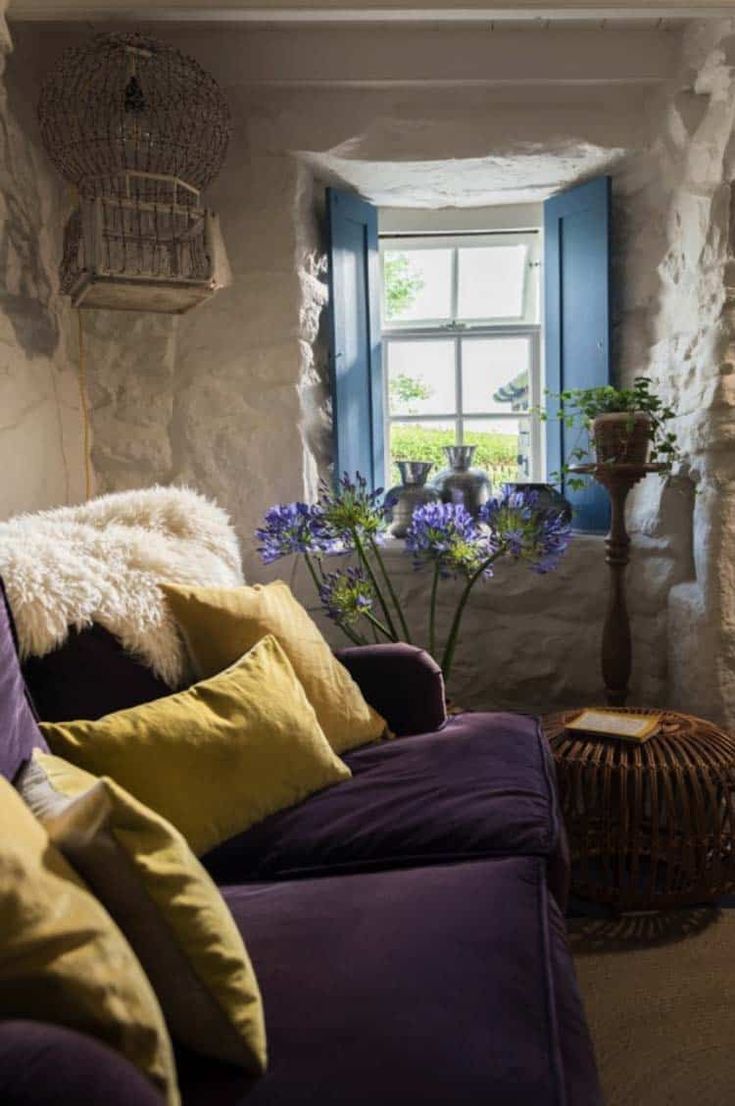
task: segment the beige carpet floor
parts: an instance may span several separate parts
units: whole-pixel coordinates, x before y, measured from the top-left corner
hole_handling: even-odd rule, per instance
[[[613,920],[577,919],[569,920],[570,941],[597,1054],[607,1106],[735,1106],[735,909],[698,908],[665,914],[622,918]]]

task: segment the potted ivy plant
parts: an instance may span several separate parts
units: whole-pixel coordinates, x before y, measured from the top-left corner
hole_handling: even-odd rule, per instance
[[[669,428],[669,423],[677,414],[655,391],[650,377],[640,376],[635,378],[632,388],[617,388],[611,385],[582,389],[573,389],[553,394],[559,405],[558,417],[570,428],[586,432],[589,437],[589,447],[575,446],[562,468],[562,473],[568,474],[567,484],[573,488],[582,482],[571,466],[588,459],[591,448],[597,464],[639,464],[654,463],[663,465],[662,474],[668,474],[679,455],[675,434]]]

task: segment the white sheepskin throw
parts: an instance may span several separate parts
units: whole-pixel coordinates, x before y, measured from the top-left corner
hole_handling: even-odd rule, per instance
[[[157,584],[169,582],[199,586],[236,586],[243,583],[239,545],[226,511],[191,489],[158,486],[149,489],[109,494],[80,505],[21,515],[0,524],[0,570],[17,625],[21,656],[42,656],[63,644],[71,627],[81,630],[94,622],[116,635],[123,645],[173,687],[180,685],[185,669],[184,649]]]

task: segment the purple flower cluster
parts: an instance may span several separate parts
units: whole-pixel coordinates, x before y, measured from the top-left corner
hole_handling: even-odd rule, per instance
[[[346,548],[353,548],[356,538],[382,541],[386,524],[385,510],[381,501],[383,487],[369,492],[366,478],[357,472],[354,481],[344,472],[335,491],[322,482],[318,504],[326,525],[333,534],[344,542]]]
[[[295,554],[325,555],[347,553],[355,548],[356,540],[382,541],[385,528],[385,512],[380,500],[382,489],[368,491],[366,479],[358,473],[354,482],[345,473],[336,491],[322,483],[318,503],[311,505],[301,502],[273,506],[265,513],[264,524],[254,532],[260,544],[258,551],[263,562],[269,564],[283,557]]]
[[[340,544],[326,526],[323,513],[318,505],[297,502],[272,507],[266,512],[263,526],[254,532],[261,544],[258,551],[264,564],[269,564],[283,557],[293,554],[320,554],[338,552]]]
[[[374,602],[374,593],[370,581],[359,567],[348,567],[345,571],[326,573],[319,589],[319,596],[328,617],[341,625],[353,625],[360,617],[373,610]]]
[[[534,572],[544,574],[556,568],[571,539],[571,526],[561,511],[547,508],[539,508],[537,492],[510,492],[506,486],[502,495],[491,500],[483,507],[480,519],[489,528],[492,542],[514,560],[527,561]]]
[[[494,552],[492,535],[479,526],[462,504],[430,503],[419,507],[414,512],[406,537],[406,550],[413,555],[414,568],[418,569],[431,562],[436,566],[442,578],[474,575]],[[492,566],[487,564],[482,571],[483,576],[492,576]]]
[[[391,641],[411,639],[402,606],[393,586],[379,547],[385,530],[385,504],[381,503],[382,489],[368,491],[367,480],[358,473],[353,481],[344,473],[335,491],[323,484],[317,504],[293,503],[271,507],[266,513],[263,526],[256,531],[261,559],[268,564],[291,554],[303,555],[325,611],[357,645],[366,641],[358,626],[363,618],[376,634]],[[492,575],[494,561],[503,556],[527,562],[535,572],[544,573],[555,568],[569,543],[571,531],[561,512],[540,506],[535,492],[512,491],[506,486],[502,495],[488,502],[475,520],[462,504],[429,503],[415,510],[406,536],[406,549],[417,569],[429,564],[435,571],[429,610],[429,640],[433,654],[436,640],[437,579],[461,577],[466,581],[446,641],[441,664],[446,679],[451,669],[463,613],[470,593],[477,581]],[[341,571],[325,572],[320,561],[324,555],[352,553],[357,563]]]

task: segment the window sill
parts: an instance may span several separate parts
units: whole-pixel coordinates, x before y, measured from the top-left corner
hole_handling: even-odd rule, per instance
[[[591,550],[599,550],[605,541],[605,535],[573,531],[572,548],[587,548]],[[381,548],[382,554],[387,558],[395,558],[401,556],[406,556],[406,543],[404,539],[388,536]]]

